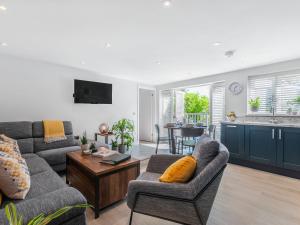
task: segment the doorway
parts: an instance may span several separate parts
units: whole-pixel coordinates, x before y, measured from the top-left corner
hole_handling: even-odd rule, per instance
[[[139,91],[139,139],[140,141],[153,142],[154,140],[154,132],[155,114],[155,91],[150,89],[146,89],[140,88]]]

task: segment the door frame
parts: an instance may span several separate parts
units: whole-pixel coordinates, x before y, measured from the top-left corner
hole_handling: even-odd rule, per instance
[[[140,106],[139,102],[140,98],[140,89],[150,90],[154,92],[153,101],[153,108],[154,106],[153,113],[153,122],[152,127],[153,139],[154,141],[156,137],[156,133],[154,131],[154,127],[157,121],[157,110],[156,112],[157,106],[157,99],[156,95],[157,91],[155,87],[151,86],[142,85],[138,85],[137,91],[138,93],[137,98],[138,96],[137,103],[137,138],[136,142],[139,143],[140,131],[139,127],[140,123],[139,121],[140,117]]]

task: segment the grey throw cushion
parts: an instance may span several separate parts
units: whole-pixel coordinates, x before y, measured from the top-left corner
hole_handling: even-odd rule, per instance
[[[195,174],[196,175],[200,173],[218,154],[219,152],[219,146],[220,146],[219,142],[215,141],[206,141],[208,142],[198,143],[200,144],[196,147],[194,152],[193,155],[197,160],[197,168]]]

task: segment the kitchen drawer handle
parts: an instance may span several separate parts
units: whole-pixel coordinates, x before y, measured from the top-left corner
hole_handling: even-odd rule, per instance
[[[282,138],[282,133],[280,128],[279,130],[279,137],[278,137],[280,141]]]
[[[275,131],[276,130],[272,129],[272,139],[276,138],[275,137]]]
[[[234,128],[238,127],[237,126],[233,125],[227,125],[227,127]]]

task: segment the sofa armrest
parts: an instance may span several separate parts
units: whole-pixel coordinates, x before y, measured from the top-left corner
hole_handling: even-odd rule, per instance
[[[179,159],[183,157],[182,155],[152,155],[150,159],[146,170],[147,172],[158,173],[162,174],[170,165]]]
[[[50,214],[66,206],[73,206],[79,204],[85,204],[86,200],[80,192],[75,189],[70,187],[68,187],[52,192],[46,194],[38,197],[18,202],[16,204],[17,211],[19,215],[22,215],[24,224],[26,224],[33,218],[37,216],[42,213],[46,215]],[[74,208],[55,220],[56,224],[62,224],[62,223],[85,213],[85,208]],[[5,210],[1,208],[0,213],[0,224],[8,225],[5,214]]]
[[[134,203],[138,194],[143,193],[143,194],[158,195],[157,197],[161,196],[174,197],[172,198],[187,199],[192,200],[195,196],[198,193],[194,193],[194,190],[191,189],[190,185],[186,184],[174,183],[166,183],[149,181],[141,180],[133,180],[135,181],[130,181],[128,188],[127,205],[128,203],[129,208],[133,209],[134,205]]]

